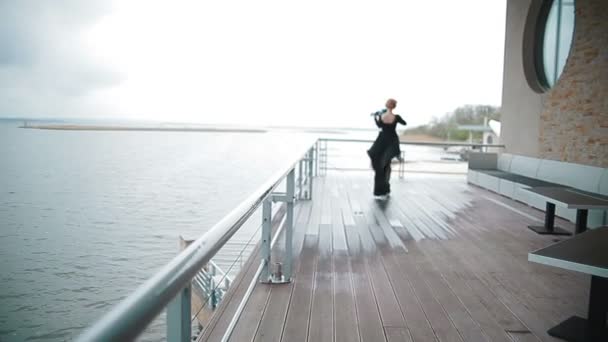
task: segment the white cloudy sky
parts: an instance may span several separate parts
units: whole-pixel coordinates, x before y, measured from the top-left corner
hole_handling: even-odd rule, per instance
[[[506,0],[441,0],[433,1],[387,0],[360,1],[312,0],[303,1],[261,0],[190,1],[182,0],[54,0],[0,0],[0,116],[19,117],[69,117],[134,119],[210,123],[364,127],[369,124],[368,113],[380,109],[388,96],[399,100],[398,109],[412,125],[422,124],[463,104],[483,104],[500,105]]]

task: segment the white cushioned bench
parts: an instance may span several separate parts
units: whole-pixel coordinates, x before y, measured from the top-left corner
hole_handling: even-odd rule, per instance
[[[469,167],[467,177],[468,182],[539,209],[546,210],[546,199],[542,196],[531,193],[522,189],[536,186],[561,186],[573,188],[594,194],[608,196],[608,169],[584,165],[503,153],[499,155],[492,153],[471,153],[469,161]],[[589,210],[588,226],[593,228],[607,224],[606,210]],[[576,217],[576,210],[557,207],[556,215],[575,223]]]

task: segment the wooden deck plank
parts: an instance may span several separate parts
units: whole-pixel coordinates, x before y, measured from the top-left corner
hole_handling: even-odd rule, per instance
[[[501,325],[505,331],[527,331],[528,329],[518,317],[502,302],[498,299],[497,295],[493,292],[494,288],[489,287],[478,279],[474,278],[475,279],[464,280],[470,289],[480,300],[490,313]]]
[[[251,341],[256,334],[260,325],[263,314],[259,314],[265,312],[269,302],[271,286],[257,282],[255,288],[245,306],[236,324],[230,339],[234,341]]]
[[[359,330],[361,341],[386,341],[378,308],[367,272],[365,262],[362,258],[351,259],[352,275],[352,281],[354,290]]]
[[[332,224],[320,224],[320,228],[318,247],[318,259],[314,284],[308,341],[333,341],[334,335],[334,318],[333,295],[333,268],[332,245]]]
[[[438,249],[441,253],[445,253],[444,260],[448,260],[451,262],[442,264],[449,267],[453,272],[450,276],[459,278],[463,280],[468,288],[481,302],[487,309],[491,315],[501,326],[506,331],[527,331],[528,329],[502,302],[498,300],[496,295],[476,276],[469,266],[471,258],[465,258],[467,251],[461,248],[455,248],[459,242],[454,241],[450,243],[445,243],[441,245],[444,248]],[[470,253],[471,246],[467,246]]]
[[[394,255],[387,253],[385,256],[385,264],[396,294],[398,302],[401,308],[413,341],[435,341],[437,340],[418,298],[414,292],[409,281],[401,268],[398,264]]]
[[[326,183],[326,194],[322,197],[321,210],[320,224],[327,225],[331,224],[331,196],[332,188],[330,183],[332,178],[327,177],[325,181]]]
[[[378,247],[375,252],[368,254],[366,259],[368,272],[371,281],[372,287],[378,306],[383,327],[398,327],[407,328],[405,321],[394,292],[392,285],[386,272],[384,264],[380,255],[380,250]],[[372,225],[370,227],[376,227],[378,226]],[[370,239],[369,235],[366,239]]]
[[[410,174],[404,179],[392,179],[392,198],[385,202],[374,201],[371,193],[372,173],[328,172],[327,177],[316,178],[313,201],[300,203],[294,235],[295,277],[291,285],[257,286],[241,318],[232,340],[287,341],[511,341],[557,341],[546,334],[546,330],[562,319],[575,314],[585,314],[589,284],[587,278],[570,272],[529,263],[526,256],[529,251],[552,243],[552,238],[531,234],[525,226],[542,218],[542,213],[494,194],[467,184],[463,177],[442,177]],[[219,308],[229,318],[246,286],[243,282]],[[215,316],[205,336],[218,338],[227,324]],[[274,254],[281,255],[283,246],[279,244]],[[244,274],[249,276],[255,267],[250,267]]]
[[[384,341],[386,340],[376,300],[374,296],[365,263],[365,250],[362,245],[361,236],[359,235],[362,225],[345,228],[349,250],[349,258],[351,266],[351,282],[353,287],[353,291],[357,316],[357,323],[361,341]],[[352,205],[358,205],[358,202],[351,202]],[[357,218],[360,222],[361,217]]]
[[[404,328],[394,327],[385,327],[385,332],[387,339],[388,342],[407,342],[412,341],[412,339],[409,333],[408,329]]]
[[[474,331],[473,334],[473,336],[477,335],[478,336],[472,339],[474,340],[483,340],[486,338],[481,335],[480,332],[479,328],[476,329],[472,320],[471,321],[470,317],[468,321],[466,321],[469,326],[473,326],[472,331]],[[468,340],[471,340],[471,335],[469,335],[467,336]],[[457,314],[456,317],[459,317]],[[471,329],[467,330],[470,331],[471,331]]]
[[[541,340],[552,341],[556,340],[546,334],[547,328],[552,326],[552,323],[545,320],[540,319],[536,315],[529,312],[512,296],[493,278],[485,270],[479,270],[484,268],[480,263],[480,259],[485,261],[481,255],[488,255],[479,251],[480,244],[468,244],[465,246],[460,246],[452,256],[459,255],[463,255],[467,253],[476,253],[476,258],[470,257],[462,267],[468,274],[467,284],[477,296],[479,296],[484,304],[492,314],[497,315],[497,320],[504,325],[507,332],[519,334],[531,331]],[[513,267],[508,265],[509,261],[502,257],[503,267]],[[498,263],[491,268],[502,268]],[[453,246],[450,243],[445,246]],[[525,321],[525,325],[521,324]]]
[[[340,185],[340,209],[342,214],[343,222],[344,226],[355,226],[354,215],[356,209],[352,207],[348,197],[347,193],[349,189],[346,182],[343,181],[339,183]]]
[[[527,261],[524,262],[518,255],[527,255],[527,249],[520,246],[514,246],[516,240],[510,239],[507,233],[497,236],[495,232],[488,232],[481,237],[469,236],[472,240],[479,242],[472,248],[479,248],[484,253],[490,252],[487,247],[491,246],[494,253],[499,255],[501,262],[495,269],[487,270],[490,275],[508,291],[517,295],[520,299],[525,301],[535,307],[535,311],[539,312],[547,322],[557,323],[570,316],[563,317],[563,312],[579,313],[585,310],[582,306],[574,307],[568,303],[563,303],[558,299],[566,295],[561,288],[553,290],[546,284],[548,279],[556,279],[556,275],[549,273],[544,274],[542,279],[537,277],[532,277]],[[515,249],[514,252],[508,248]],[[550,295],[548,294],[554,294],[558,296]]]
[[[494,318],[486,306],[484,306],[480,299],[476,297],[463,279],[454,275],[448,275],[444,274],[443,277],[449,285],[451,289],[463,304],[471,316],[479,325],[492,342],[506,342],[510,340],[508,335],[505,330]],[[520,331],[520,333],[526,333],[527,329]]]
[[[418,252],[414,253],[410,251],[409,253],[396,255],[399,264],[402,271],[407,273],[411,285],[437,337],[442,341],[462,341],[457,330],[442,307],[421,277],[415,264],[421,263],[422,264],[426,263],[424,254]],[[409,203],[410,213],[418,208]],[[425,213],[418,211],[414,215],[421,217]],[[405,246],[410,248],[416,245],[412,242]],[[434,235],[434,232],[428,235]],[[401,208],[402,211],[407,209]]]
[[[479,275],[487,285],[487,286],[492,287],[493,291],[500,300],[518,317],[522,320],[533,333],[543,341],[550,341],[555,342],[561,340],[549,336],[546,332],[548,328],[553,326],[554,323],[546,321],[544,317],[540,317],[537,312],[532,311],[524,304],[520,302],[518,298],[504,289],[500,284],[496,282],[487,274],[479,272]],[[514,331],[508,331],[511,333]]]
[[[346,253],[334,256],[334,302],[335,342],[351,342],[360,341],[359,331],[357,325],[357,316],[353,290],[351,280],[352,273],[350,269],[350,264]]]
[[[437,242],[429,240],[429,244],[433,244],[435,248],[431,250],[425,249],[426,254],[432,262],[432,266],[440,273],[442,277],[453,292],[463,304],[471,316],[479,325],[492,342],[506,342],[511,341],[509,336],[479,299],[473,293],[467,285],[465,280],[459,276],[458,272],[453,270],[449,265],[454,261],[444,252],[441,245]]]
[[[308,334],[309,321],[310,317],[310,310],[312,303],[312,296],[317,258],[317,235],[307,235],[305,237],[301,255],[300,256],[300,267],[294,279],[294,289],[291,298],[281,340],[287,342],[292,341],[305,340]]]
[[[437,300],[442,306],[456,328],[465,341],[490,341],[482,331],[478,323],[473,320],[469,313],[459,300],[453,293],[445,281],[435,269],[431,265],[426,257],[425,261],[417,264],[418,273],[428,286]]]
[[[412,253],[411,247],[407,247],[409,251],[407,255],[398,255],[397,259],[402,269],[407,275],[414,290],[420,302],[429,322],[437,337],[441,341],[461,341],[463,340],[443,309],[419,274],[416,268],[416,263],[422,261],[416,260],[423,257]]]
[[[526,322],[530,329],[539,337],[544,340],[554,340],[546,335],[544,327],[551,326],[559,321],[558,313],[555,309],[561,304],[557,303],[548,303],[540,298],[536,298],[533,293],[539,293],[536,287],[538,285],[530,281],[530,273],[523,271],[517,269],[517,258],[511,257],[505,258],[503,267],[508,273],[507,278],[500,276],[497,270],[490,272],[487,270],[478,270],[479,277],[487,286],[492,287],[494,291],[498,296],[521,320]],[[520,285],[515,287],[506,279],[509,277],[515,277]],[[552,278],[552,274],[543,274],[544,281],[548,281]],[[527,307],[534,307],[534,312],[530,311]]]
[[[525,292],[523,294],[532,298],[552,300],[572,296],[573,299],[583,302],[587,295],[588,284],[580,279],[572,283],[571,278],[563,277],[563,273],[553,272],[554,268],[547,267],[543,267],[527,261],[527,252],[547,245],[553,242],[546,239],[539,240],[527,238],[531,233],[524,229],[519,231],[507,228],[499,223],[496,232],[489,232],[493,239],[504,241],[502,247],[512,263],[521,270],[522,274],[536,273],[540,272],[543,274],[543,278],[533,277],[524,277]],[[556,301],[551,305],[558,313],[564,309],[569,309],[569,306],[562,306],[562,301]],[[577,308],[577,314],[584,314],[586,308],[583,305]],[[496,211],[496,205],[492,203],[488,203],[488,211],[493,206]],[[568,286],[561,286],[555,287],[554,284],[564,284],[566,282]],[[547,277],[554,281],[546,281]],[[506,272],[499,272],[504,275]],[[524,221],[523,224],[529,223]]]
[[[376,223],[366,225],[375,234],[371,234],[363,228],[360,232],[367,240],[371,240],[373,235],[376,243],[376,251],[368,257],[369,272],[372,282],[374,293],[377,301],[382,322],[385,328],[385,333],[390,331],[391,335],[385,336],[393,340],[412,340],[401,308],[403,301],[398,299],[398,293],[403,294],[402,283],[395,284],[394,279],[388,279],[395,274],[400,274],[400,271],[384,260],[383,251],[390,255],[389,251],[393,249],[389,246],[401,246],[399,249],[405,253],[405,248],[397,235],[392,229],[387,218],[382,219],[381,213],[377,213],[374,220],[364,220],[362,217],[357,220],[360,227],[365,227],[367,222],[374,221],[385,226],[385,229],[381,229]],[[416,333],[420,333],[420,329],[427,327],[427,334],[418,334],[424,336],[423,340],[430,341],[429,337],[434,339],[434,335],[424,316],[421,309],[418,313],[422,314],[423,324],[419,326],[415,327]],[[366,195],[359,190],[349,194],[353,203],[362,202],[361,197]],[[383,233],[389,230],[392,232],[391,239],[397,239],[400,243],[387,243],[388,238]],[[370,216],[374,215],[368,209],[362,213]],[[421,323],[419,321],[408,325],[411,326]],[[416,302],[415,296],[408,297]],[[363,186],[358,189],[364,189]],[[393,332],[399,332],[397,335]]]
[[[267,307],[264,312],[253,341],[280,341],[288,307],[292,293],[293,284],[279,284],[265,285],[270,287],[270,294]]]
[[[334,309],[335,335],[334,340],[337,342],[351,342],[360,341],[359,331],[357,324],[357,316],[356,307],[352,282],[352,272],[350,264],[349,245],[343,213],[348,206],[348,197],[344,195],[344,191],[343,182],[337,182],[337,186],[340,196],[334,198],[333,204],[335,204],[332,215],[333,236],[334,272]],[[341,243],[336,243],[336,239],[341,239]]]
[[[369,214],[373,216],[376,222],[378,227],[380,227],[385,238],[390,247],[394,249],[405,248],[401,240],[397,234],[393,229],[389,221],[391,220],[387,215],[389,214],[387,210],[390,205],[378,205],[372,206]]]
[[[331,215],[332,233],[332,249],[335,253],[346,254],[347,250],[347,246],[341,207],[340,200],[335,196],[332,200],[332,211]]]
[[[519,342],[537,342],[541,340],[533,334],[531,332],[527,331],[528,332],[509,332],[508,335],[512,340],[512,341]]]
[[[419,241],[426,238],[424,232],[419,229],[413,219],[407,214],[403,211],[397,206],[391,206],[391,210],[393,210],[397,218],[398,218],[408,234],[416,241]],[[405,243],[407,240],[402,239]],[[399,233],[399,231],[396,232]]]
[[[323,200],[325,196],[325,185],[324,183],[325,177],[317,177],[313,185],[315,191],[313,194],[313,205],[311,211],[309,225],[306,234],[314,235],[318,235],[319,231],[319,225],[321,221],[321,212]]]
[[[375,296],[378,304],[383,326],[387,327],[398,327],[407,328],[405,321],[397,300],[391,283],[384,268],[384,265],[379,255],[368,258],[369,266],[369,271]]]
[[[301,207],[300,209],[300,213],[297,217],[294,227],[294,232],[293,255],[295,260],[299,261],[299,257],[302,251],[303,246],[308,226],[311,218],[312,210],[312,201],[303,201],[297,204]],[[298,272],[294,272],[294,277]]]

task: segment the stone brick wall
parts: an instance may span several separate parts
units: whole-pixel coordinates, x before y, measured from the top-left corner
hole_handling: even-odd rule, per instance
[[[602,167],[608,167],[608,0],[576,0],[575,28],[572,47],[562,75],[554,87],[543,96],[543,110],[540,117],[539,133],[539,157],[556,160]]]

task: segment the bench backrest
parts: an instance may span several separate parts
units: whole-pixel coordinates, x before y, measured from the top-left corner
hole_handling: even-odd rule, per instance
[[[495,170],[497,167],[497,158],[498,158],[496,153],[471,152],[470,152],[468,156],[468,165],[469,169],[473,169],[473,170],[477,169],[479,170],[483,169],[488,170]]]
[[[608,195],[608,169],[605,169],[600,181],[599,188],[599,193],[603,195]]]
[[[540,166],[537,174],[537,178],[546,181],[564,185],[590,192],[598,193],[600,191],[599,187],[600,181],[605,169],[586,165],[550,160],[544,160],[540,161]]]
[[[471,153],[469,156],[469,169],[495,169],[545,181],[559,184],[575,188],[608,196],[608,168],[603,168],[579,164],[536,158],[505,153],[498,155],[491,153]]]
[[[541,160],[536,158],[527,157],[525,156],[513,155],[510,166],[509,172],[532,178],[536,178],[537,173]]]
[[[498,170],[509,172],[510,170],[511,164],[513,157],[513,155],[508,153],[501,153],[498,157],[497,166]]]

